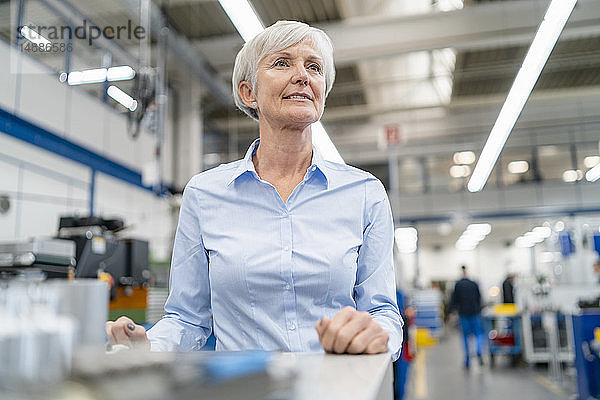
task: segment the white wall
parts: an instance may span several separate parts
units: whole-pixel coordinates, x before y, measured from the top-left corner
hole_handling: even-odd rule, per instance
[[[0,240],[19,240],[34,236],[55,234],[58,226],[58,216],[62,214],[75,213],[84,214],[88,213],[90,172],[85,166],[55,155],[51,153],[4,134],[0,134],[0,194],[9,196],[11,204],[8,212],[0,215]]]
[[[113,160],[129,168],[141,171],[143,165],[154,160],[154,138],[144,129],[135,141],[127,134],[127,116],[108,104],[89,94],[81,87],[71,86],[58,82],[57,75],[36,60],[16,51],[5,42],[0,41],[0,88],[0,107],[19,116],[72,142]],[[163,162],[165,181],[171,184],[171,162]],[[168,147],[170,144],[170,137],[166,137]],[[171,132],[167,128],[167,136]]]
[[[127,133],[125,116],[112,107],[87,93],[80,87],[72,87],[59,83],[55,74],[36,61],[15,51],[6,42],[0,42],[0,107],[51,132],[129,168],[141,172],[144,165],[153,161],[154,138],[143,130],[135,141]],[[11,202],[9,212],[0,215],[0,240],[22,240],[30,237],[56,234],[59,216],[67,214],[85,215],[89,213],[91,169],[83,164],[70,160],[0,132],[0,195],[8,195]],[[163,260],[169,259],[172,236],[172,225],[168,202],[141,188],[97,172],[95,191],[95,215],[124,218],[127,225],[132,225],[131,236],[149,240],[152,257]],[[170,184],[171,172],[171,130],[169,127],[165,141],[167,151],[163,151],[164,180]]]

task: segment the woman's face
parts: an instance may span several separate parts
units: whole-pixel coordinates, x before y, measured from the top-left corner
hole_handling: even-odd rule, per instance
[[[297,44],[267,56],[260,61],[258,67],[255,97],[258,107],[259,121],[267,120],[281,126],[306,126],[319,120],[324,108],[325,81],[323,67],[323,61],[319,54],[311,45],[310,41],[302,41]]]

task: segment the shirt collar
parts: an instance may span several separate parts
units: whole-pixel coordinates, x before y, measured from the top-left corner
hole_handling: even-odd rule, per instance
[[[227,187],[240,176],[247,172],[256,172],[252,159],[253,156],[256,152],[261,138],[257,138],[249,147],[244,157],[228,182]],[[325,186],[329,188],[329,182],[327,170],[324,159],[313,143],[312,158],[312,163],[308,170],[309,175],[318,172],[319,172],[323,179]]]

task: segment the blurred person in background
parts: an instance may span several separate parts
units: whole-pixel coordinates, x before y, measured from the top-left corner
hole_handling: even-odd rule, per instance
[[[510,303],[510,304],[515,303],[514,298],[514,282],[516,275],[514,272],[509,272],[502,284],[503,303],[507,304]]]
[[[451,299],[451,308],[458,311],[463,338],[464,350],[465,354],[464,367],[469,368],[470,362],[469,337],[474,336],[476,343],[476,353],[478,357],[480,365],[483,365],[482,353],[484,337],[481,316],[481,310],[482,306],[480,290],[477,284],[467,277],[467,273],[466,266],[462,264],[461,269],[462,278],[456,282],[454,290]]]
[[[250,350],[368,354],[389,352],[395,360],[399,357],[402,340],[402,321],[397,307],[392,252],[394,237],[391,209],[384,185],[371,174],[350,166],[325,160],[313,145],[311,125],[320,119],[335,76],[332,42],[324,32],[300,22],[278,21],[245,44],[236,57],[232,79],[234,100],[239,109],[258,122],[259,138],[252,143],[243,159],[216,167],[193,177],[184,190],[172,259],[169,296],[165,306],[166,315],[147,332],[126,318],[107,323],[107,333],[113,343],[131,344],[141,342],[155,350],[178,351],[200,350],[214,328],[217,350]]]

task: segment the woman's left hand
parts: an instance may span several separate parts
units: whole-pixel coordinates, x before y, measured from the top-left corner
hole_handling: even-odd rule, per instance
[[[362,311],[357,311],[355,308],[348,306],[339,311],[333,319],[323,318],[315,324],[315,328],[318,333],[320,341],[324,350],[331,353],[372,354],[387,352],[389,336],[371,316],[368,312]]]

